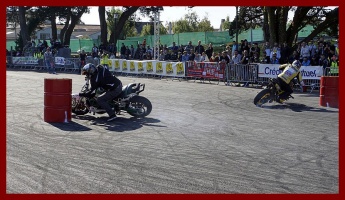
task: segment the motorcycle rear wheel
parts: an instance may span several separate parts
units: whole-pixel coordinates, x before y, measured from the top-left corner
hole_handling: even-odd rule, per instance
[[[268,89],[265,89],[260,92],[255,96],[254,101],[253,103],[257,106],[261,106],[266,103],[270,101],[272,99],[271,94],[271,90],[267,88]]]
[[[150,101],[146,98],[142,96],[134,96],[128,101],[130,102],[129,106],[127,110],[128,114],[129,114],[135,117],[144,117],[148,115],[149,115],[152,110],[152,105]]]

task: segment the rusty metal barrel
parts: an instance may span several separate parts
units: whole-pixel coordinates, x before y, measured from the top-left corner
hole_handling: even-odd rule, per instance
[[[339,104],[339,90],[338,86],[339,80],[339,76],[322,76],[320,82],[320,105],[325,107],[329,107],[338,108]]]
[[[72,98],[71,100],[72,86],[72,79],[68,79],[62,78],[63,79],[51,78],[45,78],[44,81],[44,122],[67,122],[71,121],[71,104]]]

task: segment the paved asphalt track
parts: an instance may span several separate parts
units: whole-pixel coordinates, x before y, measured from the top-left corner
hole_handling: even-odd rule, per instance
[[[7,180],[6,193],[179,193],[280,193],[335,194],[339,192],[339,171],[338,164],[339,146],[338,137],[339,113],[338,109],[319,106],[318,92],[294,94],[295,99],[291,99],[284,105],[273,103],[262,108],[255,107],[252,102],[259,89],[228,86],[216,83],[185,81],[131,77],[120,77],[124,84],[139,82],[146,84],[145,91],[140,94],[151,100],[153,107],[152,113],[144,119],[135,119],[124,112],[116,121],[106,122],[107,114],[99,115],[72,116],[72,123],[47,123],[43,121],[44,101],[44,78],[72,78],[73,93],[79,92],[84,82],[84,77],[76,74],[66,73],[55,75],[40,72],[7,70]]]

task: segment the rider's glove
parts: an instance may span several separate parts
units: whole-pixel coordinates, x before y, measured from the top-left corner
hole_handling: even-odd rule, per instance
[[[91,95],[91,93],[90,92],[87,92],[83,93],[79,93],[79,96],[82,97],[90,97]]]
[[[80,98],[81,97],[85,97],[85,94],[87,93],[79,93]]]

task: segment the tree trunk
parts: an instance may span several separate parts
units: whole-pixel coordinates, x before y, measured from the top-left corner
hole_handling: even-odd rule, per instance
[[[56,17],[55,12],[52,12],[50,18],[51,24],[52,38],[55,40],[59,39],[57,37],[57,32],[56,21]]]
[[[77,13],[75,14],[77,15],[72,14],[71,17],[71,22],[68,27],[65,33],[64,38],[64,43],[62,44],[67,45],[69,46],[70,44],[70,39],[76,24],[80,21],[81,16],[84,14],[87,9],[87,6],[83,6],[85,7],[82,7],[80,11]]]
[[[282,9],[281,9],[278,17],[279,17],[278,23],[279,21],[278,34],[278,41],[280,44],[284,44],[282,43],[286,42],[287,35],[286,34],[286,29],[288,17],[288,12],[290,8],[288,7],[282,7]]]
[[[126,11],[122,13],[117,23],[116,24],[115,31],[116,37],[116,41],[114,41],[114,45],[115,44],[117,43],[117,39],[119,39],[119,36],[122,31],[125,24],[129,17],[138,10],[139,7],[137,6],[131,6],[133,7],[129,7]]]
[[[263,26],[262,30],[263,28],[263,33],[264,41],[269,41],[270,35],[269,30],[268,15],[267,8],[265,7],[263,7],[263,11],[264,19]]]
[[[98,10],[99,14],[100,23],[101,35],[101,43],[104,43],[102,44],[107,45],[108,41],[107,43],[107,25],[105,17],[105,6],[99,6]]]
[[[20,28],[20,33],[22,40],[22,46],[23,48],[26,44],[29,39],[30,41],[30,38],[28,32],[26,21],[25,15],[26,11],[26,8],[23,6],[19,6],[19,14],[18,12],[19,16]]]
[[[269,40],[270,46],[273,46],[274,42],[277,42],[277,37],[276,33],[277,23],[276,16],[275,12],[277,11],[277,7],[265,7],[267,8],[268,18],[269,30],[270,34],[270,38]]]
[[[72,13],[70,11],[69,15],[67,15],[65,24],[63,28],[61,29],[60,34],[60,40],[61,44],[64,44],[64,40],[65,34],[69,25],[71,16]]]

